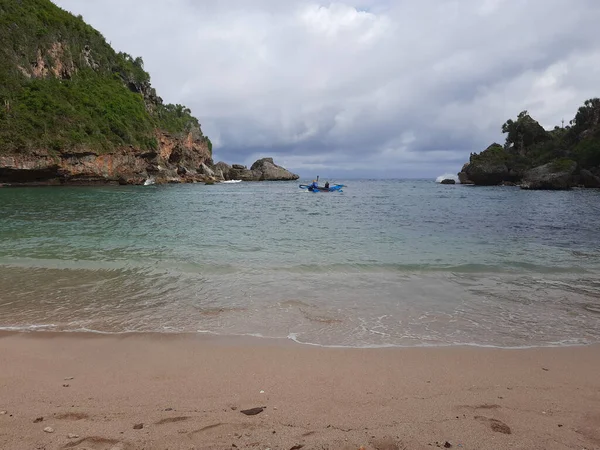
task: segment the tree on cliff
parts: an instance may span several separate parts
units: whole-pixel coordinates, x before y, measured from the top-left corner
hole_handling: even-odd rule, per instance
[[[600,176],[600,98],[594,98],[586,101],[583,106],[579,108],[577,114],[572,122],[572,126],[570,130],[571,138],[575,146],[572,153],[574,158],[583,167],[598,167]]]
[[[181,105],[165,105],[150,84],[150,76],[144,69],[143,58],[114,51],[99,32],[84,22],[81,16],[76,17],[47,0],[0,0],[0,154],[46,150],[57,152],[69,152],[80,149],[99,153],[112,151],[117,148],[134,148],[140,150],[153,150],[157,148],[156,130],[182,135],[192,133],[195,139],[204,141],[211,149],[210,141],[202,133],[200,125],[189,109]]]
[[[577,113],[572,123],[572,130],[577,135],[587,130],[592,130],[598,127],[600,123],[600,98],[595,98],[585,101],[583,106],[579,108]]]
[[[516,120],[509,119],[502,125],[502,132],[507,135],[504,147],[493,144],[479,154],[471,154],[470,159],[459,175],[461,182],[470,182],[483,185],[493,185],[505,182],[518,182],[529,175],[530,177],[548,172],[555,173],[562,173],[566,178],[556,185],[558,189],[580,184],[590,187],[600,187],[600,98],[593,98],[586,101],[579,109],[574,119],[570,121],[571,126],[563,127],[556,126],[553,130],[547,131],[525,111],[520,112]],[[544,186],[550,185],[544,182],[537,185]]]
[[[522,111],[518,116],[516,121],[510,119],[502,125],[502,132],[507,134],[505,147],[514,149],[519,155],[524,155],[527,148],[535,144],[548,140],[549,136],[545,129],[529,115],[527,111]]]

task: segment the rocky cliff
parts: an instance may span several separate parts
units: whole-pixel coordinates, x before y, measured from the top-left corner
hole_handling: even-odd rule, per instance
[[[152,177],[157,183],[203,181],[225,179],[213,168],[212,144],[209,138],[203,135],[200,124],[186,106],[165,104],[151,85],[149,74],[144,70],[143,59],[114,51],[99,32],[85,23],[81,17],[76,17],[47,0],[0,0],[0,183],[19,184],[87,184],[105,183],[139,184]],[[287,175],[270,167],[258,168],[253,167],[248,175],[242,171],[243,179],[289,179]]]
[[[195,170],[212,159],[206,144],[201,140],[194,139],[190,132],[187,137],[175,136],[157,131],[156,137],[158,144],[158,149],[141,149],[133,147],[123,147],[100,153],[83,149],[79,149],[68,152],[53,151],[42,149],[27,152],[0,154],[0,183],[33,185],[46,184],[56,185],[65,184],[143,184],[149,177],[157,183],[196,181],[212,179]]]
[[[518,185],[525,189],[548,189],[555,190],[568,189],[575,186],[593,188],[600,188],[600,98],[587,100],[579,109],[574,119],[565,127],[556,127],[548,132],[525,111],[521,112],[516,121],[508,120],[501,129],[507,136],[505,145],[493,144],[479,154],[472,154],[468,163],[464,165],[458,176],[461,184],[490,185]]]
[[[217,163],[215,167],[215,176],[230,180],[234,179],[246,181],[286,181],[297,180],[299,176],[282,167],[275,164],[272,158],[264,158],[255,162],[250,169],[244,166],[236,164],[232,166],[222,162]]]

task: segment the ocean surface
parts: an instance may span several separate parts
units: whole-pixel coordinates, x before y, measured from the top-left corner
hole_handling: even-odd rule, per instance
[[[362,347],[472,345],[508,347],[571,345],[600,342],[600,190],[575,190],[564,192],[525,191],[509,187],[479,187],[438,184],[432,180],[335,180],[347,185],[341,193],[311,193],[297,188],[300,182],[274,182],[207,185],[197,184],[159,186],[0,188],[0,330],[86,331],[108,333],[138,332],[201,333],[287,338],[314,345]]]

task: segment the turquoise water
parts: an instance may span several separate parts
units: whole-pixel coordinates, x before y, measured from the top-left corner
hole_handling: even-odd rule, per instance
[[[298,183],[245,183],[208,186],[200,184],[153,186],[50,188],[0,188],[0,329],[114,332],[147,331],[254,335],[288,338],[319,345],[364,346],[396,346],[468,344],[512,347],[600,342],[600,191],[538,192],[506,187],[445,186],[429,181],[335,180],[347,184],[343,193],[315,194],[298,189]]]

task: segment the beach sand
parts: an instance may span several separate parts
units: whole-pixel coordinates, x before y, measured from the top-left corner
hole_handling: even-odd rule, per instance
[[[0,335],[0,449],[81,449],[106,450],[149,449],[360,449],[430,449],[435,448],[490,449],[600,449],[600,346],[511,350],[481,348],[346,349],[309,347],[285,341],[248,338],[223,338],[182,335],[133,335],[107,336],[88,334],[45,333],[9,334]],[[246,415],[240,411],[264,406],[258,415]]]

